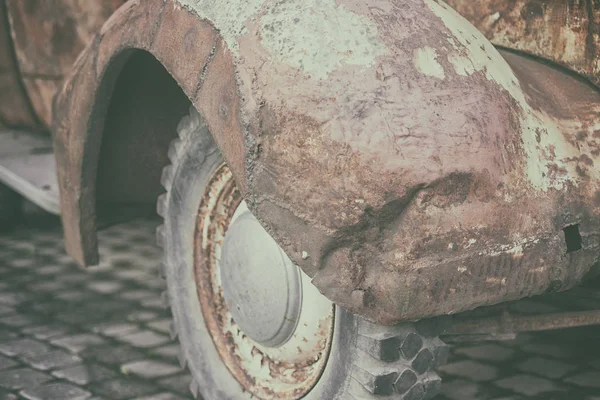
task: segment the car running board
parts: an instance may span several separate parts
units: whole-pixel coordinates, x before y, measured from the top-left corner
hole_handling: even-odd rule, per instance
[[[54,215],[60,215],[60,202],[55,158],[50,135],[27,131],[7,130],[0,130],[0,182],[11,188],[35,204]]]

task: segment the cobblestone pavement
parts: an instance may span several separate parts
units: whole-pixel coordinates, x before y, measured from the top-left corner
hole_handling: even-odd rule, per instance
[[[157,274],[160,251],[154,244],[154,231],[157,221],[141,220],[108,228],[100,233],[102,265],[84,270],[76,266],[64,252],[60,228],[56,225],[44,228],[20,228],[8,234],[0,234],[0,399],[58,400],[101,399],[174,400],[191,398],[188,389],[190,380],[187,372],[181,369],[177,360],[178,347],[169,338],[169,316],[162,306],[161,295],[164,284]],[[445,381],[439,400],[528,399],[552,399],[600,400],[600,329],[589,328],[520,336],[515,341],[454,346],[448,365],[439,369]]]

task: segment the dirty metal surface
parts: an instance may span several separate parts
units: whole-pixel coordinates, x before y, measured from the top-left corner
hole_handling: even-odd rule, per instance
[[[50,127],[52,118],[52,100],[55,93],[60,89],[64,77],[68,74],[80,52],[90,42],[102,25],[115,10],[127,0],[112,0],[108,1],[98,0],[84,2],[75,0],[31,0],[27,1],[15,0],[7,0],[6,5],[10,22],[11,34],[22,78],[36,112],[45,125]]]
[[[52,140],[46,135],[24,131],[4,130],[0,129],[0,181],[40,207],[53,214],[60,214],[60,203],[55,160],[52,148]]]
[[[13,47],[7,11],[4,2],[0,6],[0,123],[7,126],[37,126],[37,121],[32,108],[22,83]]]
[[[599,94],[590,85],[552,68],[511,53],[497,51],[479,32],[443,2],[410,0],[406,2],[322,1],[276,3],[269,1],[214,3],[199,0],[157,1],[127,4],[111,17],[96,40],[84,52],[57,101],[56,144],[64,223],[68,251],[83,265],[97,262],[94,228],[95,174],[102,129],[103,105],[119,64],[109,63],[133,47],[151,52],[171,73],[205,119],[252,211],[294,262],[300,266],[327,297],[351,311],[382,324],[452,313],[480,306],[570,287],[580,281],[597,261],[599,205],[598,170],[592,166],[600,153]],[[311,13],[298,13],[298,7],[311,8]]]
[[[600,86],[600,4],[594,0],[549,1],[545,0],[517,0],[513,1],[495,0],[474,1],[464,0],[448,0],[448,3],[473,24],[490,40],[496,45],[520,51],[550,60],[586,77],[596,84]]]

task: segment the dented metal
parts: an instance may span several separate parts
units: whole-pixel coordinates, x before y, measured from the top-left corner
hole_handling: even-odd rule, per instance
[[[92,106],[102,100],[95,97],[108,78],[112,61],[131,48],[151,52],[174,76],[206,121],[252,211],[291,258],[312,278],[314,283],[331,301],[380,324],[454,313],[480,306],[570,287],[579,282],[598,260],[600,197],[596,161],[600,152],[600,95],[589,83],[526,57],[498,50],[473,26],[443,2],[431,0],[385,1],[261,1],[216,3],[200,0],[165,1],[130,2],[116,13],[103,28],[96,42],[85,50],[57,102],[56,141],[67,247],[81,263],[91,263],[96,257],[93,219],[95,164],[102,130]],[[574,225],[581,236],[581,248],[569,253],[563,228]],[[340,27],[351,28],[351,40],[345,42],[333,32]]]

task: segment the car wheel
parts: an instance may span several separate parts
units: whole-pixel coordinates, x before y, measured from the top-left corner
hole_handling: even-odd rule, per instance
[[[370,323],[334,305],[311,284],[310,279],[295,266],[248,209],[231,174],[200,115],[193,107],[178,125],[178,137],[169,148],[170,165],[163,170],[162,183],[167,192],[159,197],[157,208],[165,223],[157,229],[157,242],[164,248],[163,273],[167,283],[166,297],[173,316],[173,334],[180,342],[182,364],[186,363],[193,377],[192,392],[206,400],[271,399],[430,399],[439,392],[441,380],[433,368],[447,359],[448,349],[437,336],[439,332],[435,323],[405,323],[394,326],[382,326]]]

